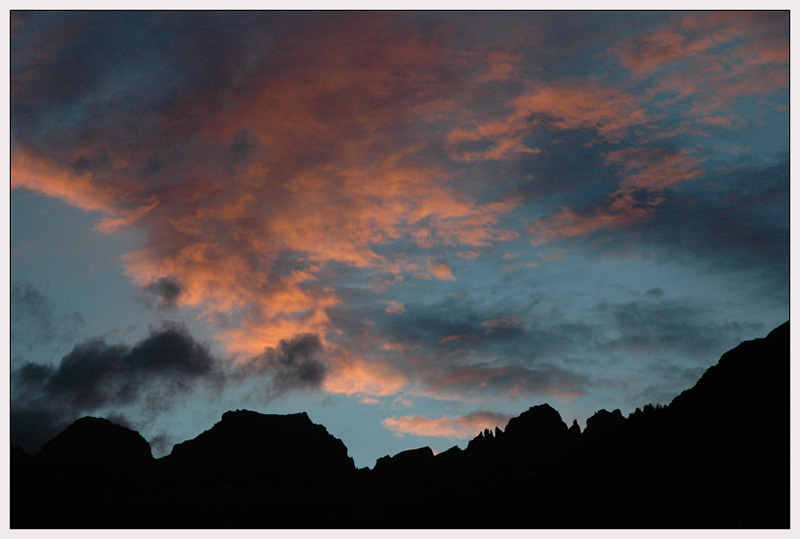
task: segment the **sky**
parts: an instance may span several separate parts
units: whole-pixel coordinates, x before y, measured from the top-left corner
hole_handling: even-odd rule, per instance
[[[288,414],[303,411],[345,443],[358,467],[372,467],[378,457],[425,445],[442,452],[538,404],[550,403],[569,425],[604,409],[628,413],[648,403],[667,404],[735,344],[765,335],[789,318],[789,12],[58,12],[11,12],[10,167],[11,442],[31,452],[82,416],[106,417],[141,432],[157,457],[211,427],[229,409]]]

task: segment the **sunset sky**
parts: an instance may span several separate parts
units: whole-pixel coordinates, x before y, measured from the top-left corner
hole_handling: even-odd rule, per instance
[[[754,12],[322,12],[12,12],[11,17],[11,441],[33,452],[72,421],[86,415],[110,418],[137,430],[151,443],[155,457],[212,426],[229,409],[291,414],[302,410],[344,442],[359,467],[373,466],[377,457],[427,445],[440,452],[539,404],[549,402],[569,425],[603,408],[628,413],[647,403],[667,403],[740,341],[763,336],[789,318],[789,13]]]

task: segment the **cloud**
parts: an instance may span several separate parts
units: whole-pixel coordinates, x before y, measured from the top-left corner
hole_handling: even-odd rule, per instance
[[[271,398],[290,390],[307,389],[319,389],[322,385],[328,372],[329,368],[324,359],[324,351],[323,346],[318,336],[309,334],[300,334],[289,340],[281,340],[277,348],[271,348],[259,355],[248,359],[240,365],[243,371],[250,373],[268,374],[270,378],[269,394]]]
[[[623,171],[624,177],[619,185],[620,191],[645,190],[652,192],[661,192],[679,183],[694,179],[700,176],[704,171],[698,167],[702,160],[688,154],[661,147],[633,147],[609,152],[606,156],[607,164],[618,167]]]
[[[598,313],[612,322],[612,332],[615,336],[601,346],[606,349],[623,350],[635,357],[656,357],[673,356],[690,361],[700,361],[709,365],[724,352],[744,340],[749,335],[761,333],[765,330],[762,323],[715,320],[707,308],[701,304],[685,299],[670,299],[657,289],[647,291],[645,300],[617,304],[601,303],[597,308]]]
[[[520,321],[516,315],[505,315],[503,316],[483,321],[482,325],[488,328],[516,328],[520,327]]]
[[[408,376],[400,369],[388,362],[366,359],[354,356],[342,349],[334,367],[326,378],[322,386],[324,390],[333,393],[352,395],[381,396],[395,395],[407,387],[409,380]]]
[[[204,381],[217,387],[224,382],[224,376],[219,365],[204,346],[196,342],[183,327],[168,324],[132,346],[110,345],[99,339],[86,341],[77,345],[55,366],[27,362],[12,371],[12,434],[12,441],[30,449],[38,449],[37,444],[46,441],[62,428],[82,415],[95,410],[141,403],[156,413],[166,405],[195,388],[197,382]]]
[[[108,345],[101,340],[91,340],[75,346],[72,351],[63,358],[57,367],[45,366],[33,363],[25,363],[17,372],[15,378],[23,387],[36,384],[46,398],[80,410],[91,411],[108,404],[126,404],[138,398],[149,384],[156,380],[166,383],[171,391],[188,391],[191,379],[212,378],[215,372],[215,361],[205,347],[195,342],[184,328],[177,326],[167,327],[162,330],[156,331],[132,347],[120,345]]]
[[[662,27],[647,31],[612,49],[623,64],[641,77],[652,77],[654,81],[653,95],[673,95],[670,99],[659,98],[660,104],[667,105],[691,100],[691,115],[704,116],[721,112],[728,113],[735,100],[745,97],[770,95],[788,86],[788,21],[778,13],[758,12],[718,12],[714,13],[691,13]]]
[[[504,427],[510,416],[498,413],[483,411],[476,411],[466,415],[452,417],[444,416],[435,419],[422,416],[412,416],[390,417],[382,420],[383,426],[400,436],[407,434],[422,436],[433,436],[451,439],[455,438],[462,439],[470,438],[487,428]]]
[[[457,294],[500,253],[516,250],[526,231],[535,246],[591,245],[594,253],[634,246],[642,252],[703,260],[730,271],[758,269],[784,296],[788,273],[788,159],[773,167],[743,166],[705,147],[743,145],[741,135],[762,120],[760,111],[788,105],[788,18],[785,13],[691,14],[636,18],[624,31],[594,15],[538,13],[522,17],[496,14],[455,18],[382,13],[229,14],[221,25],[215,13],[31,13],[13,17],[11,188],[31,189],[99,215],[95,229],[112,235],[127,227],[141,232],[141,247],[123,257],[125,272],[152,306],[196,313],[233,360],[220,363],[227,373],[258,378],[267,397],[296,389],[351,394],[367,399],[412,390],[455,399],[515,394],[583,395],[591,380],[564,366],[566,349],[591,346],[597,327],[554,320],[531,322],[524,307],[454,300],[437,303],[435,284]],[[218,372],[212,357],[205,374],[191,365],[143,365],[131,348],[87,340],[55,367],[26,367],[16,392],[41,387],[41,396],[84,407],[141,400],[151,380],[195,382]],[[36,295],[20,284],[15,293],[14,332],[25,319],[41,328],[67,326],[38,305]],[[650,319],[649,306],[608,308],[609,318]],[[410,287],[403,303],[378,297],[393,287]],[[628,41],[608,49],[609,28]],[[425,289],[425,305],[412,302],[414,285]],[[508,270],[538,263],[523,257],[509,262]],[[611,347],[634,349],[627,335]],[[199,369],[204,355],[190,353]]]
[[[636,97],[612,86],[607,86],[594,81],[581,80],[561,83],[557,85],[539,85],[509,101],[508,107],[512,111],[504,118],[499,120],[493,119],[469,128],[457,127],[446,135],[446,142],[452,159],[469,162],[484,160],[508,160],[525,154],[536,155],[543,151],[539,148],[532,148],[524,143],[524,138],[538,130],[565,130],[588,129],[594,131],[600,139],[617,140],[634,127],[644,124],[647,120],[647,115]]]
[[[30,283],[18,280],[12,281],[10,303],[16,319],[27,318],[39,320],[41,325],[49,329],[53,325],[51,312],[52,308],[50,300],[46,296]]]
[[[390,300],[388,303],[388,307],[386,307],[385,312],[392,314],[399,314],[405,312],[405,307],[403,303],[398,301]]]
[[[782,301],[787,296],[783,288],[788,279],[789,265],[789,164],[786,156],[780,156],[762,165],[745,165],[708,175],[707,183],[714,188],[692,189],[687,188],[671,194],[648,219],[624,229],[624,238],[617,242],[616,246],[635,245],[649,256],[670,262],[691,260],[715,272],[746,272],[763,287],[754,294]]]
[[[326,336],[331,330],[327,311],[339,301],[336,289],[318,278],[327,267],[338,264],[391,276],[415,275],[430,262],[429,274],[438,279],[453,280],[450,268],[427,257],[409,261],[394,244],[414,237],[419,249],[485,247],[519,237],[497,223],[519,204],[513,200],[483,201],[460,192],[451,172],[425,154],[429,138],[414,124],[436,116],[443,97],[472,74],[470,67],[452,63],[438,36],[404,26],[401,21],[378,14],[356,14],[365,23],[357,39],[352,33],[352,19],[335,16],[288,17],[281,25],[265,16],[251,22],[235,15],[204,37],[202,51],[191,45],[198,24],[214,20],[204,15],[138,14],[134,18],[139,34],[132,35],[115,15],[108,24],[136,44],[165,25],[173,29],[161,45],[145,44],[162,66],[193,65],[169,78],[171,85],[149,86],[142,98],[125,100],[102,87],[118,77],[114,64],[100,62],[86,73],[90,94],[63,91],[61,98],[80,119],[46,135],[47,109],[39,107],[44,94],[15,100],[12,117],[28,129],[15,132],[12,166],[12,187],[31,189],[104,214],[96,228],[108,233],[134,225],[146,232],[143,248],[124,257],[127,276],[165,307],[175,304],[198,309],[210,323],[224,320],[215,335],[231,353],[256,354],[302,332]],[[22,39],[34,30],[22,22],[15,46],[23,56],[41,58],[47,49],[47,69],[56,69],[61,56],[95,59],[97,52],[81,39],[75,52]],[[130,67],[133,79],[149,85],[161,72],[138,54]],[[99,32],[101,48],[115,52],[124,45],[112,31]],[[274,44],[257,35],[282,34],[280,56],[266,53]],[[27,63],[15,62],[15,82],[26,89]],[[84,13],[82,24],[93,28],[102,25],[103,17]],[[81,25],[67,15],[54,22],[54,30]],[[264,33],[237,31],[244,23],[264,26]],[[286,256],[295,260],[291,267],[281,265]],[[118,80],[128,94],[131,84]],[[113,105],[113,114],[99,114]],[[85,122],[96,115],[101,123]]]
[[[55,305],[51,298],[31,283],[23,280],[15,279],[11,284],[10,298],[11,320],[11,334],[13,346],[13,358],[15,362],[24,355],[20,350],[30,351],[35,348],[54,343],[58,345],[64,345],[75,338],[84,329],[85,323],[80,314],[76,312],[57,314]]]
[[[650,218],[657,209],[665,200],[664,191],[680,183],[699,178],[705,172],[699,167],[701,160],[687,154],[660,147],[632,147],[610,152],[605,157],[606,165],[618,170],[622,177],[617,189],[609,195],[607,199],[584,214],[578,213],[568,207],[563,207],[557,212],[534,222],[530,227],[532,245],[539,246],[558,239],[592,235],[603,230],[612,230],[630,227]]]
[[[30,453],[34,453],[69,425],[80,417],[78,413],[68,409],[56,409],[40,403],[27,403],[26,407],[12,405],[9,412],[10,441],[12,445],[21,447]]]
[[[542,363],[530,368],[515,365],[498,366],[479,364],[459,366],[429,376],[421,393],[436,398],[447,398],[455,400],[464,400],[481,396],[494,396],[499,397],[544,395],[568,401],[588,393],[589,379],[578,373],[566,370],[558,366]]]
[[[667,63],[686,59],[708,50],[715,45],[713,40],[705,36],[693,41],[678,30],[670,28],[659,28],[636,37],[614,49],[619,56],[623,64],[639,74],[653,71]]]
[[[455,278],[450,267],[444,262],[438,262],[429,264],[429,270],[431,275],[437,279],[445,281],[451,280],[455,281]]]
[[[166,276],[158,279],[146,285],[142,289],[143,292],[156,298],[158,302],[157,305],[164,308],[173,308],[177,306],[179,297],[182,291],[182,287],[179,280],[172,276]]]

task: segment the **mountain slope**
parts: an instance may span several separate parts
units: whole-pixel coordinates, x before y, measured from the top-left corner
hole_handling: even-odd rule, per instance
[[[241,411],[225,413],[219,423],[192,440],[176,445],[169,457],[153,460],[147,443],[137,433],[96,418],[83,418],[65,430],[33,457],[14,447],[11,453],[11,527],[52,528],[550,528],[787,528],[789,524],[789,322],[762,339],[745,342],[728,352],[698,382],[664,407],[648,405],[625,418],[619,410],[596,412],[582,433],[576,424],[568,428],[557,411],[547,404],[536,405],[509,421],[505,430],[485,431],[472,440],[464,451],[456,447],[434,456],[430,448],[415,449],[380,459],[373,470],[356,470],[344,444],[302,413],[283,416]]]

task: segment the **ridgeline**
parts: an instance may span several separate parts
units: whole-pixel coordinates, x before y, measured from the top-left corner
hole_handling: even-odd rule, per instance
[[[170,455],[154,460],[148,443],[137,433],[103,419],[86,417],[75,422],[31,457],[18,447],[11,447],[11,528],[689,528],[788,528],[790,523],[790,388],[789,325],[788,321],[763,338],[745,342],[726,353],[698,382],[665,406],[647,405],[626,417],[618,410],[601,410],[589,419],[583,433],[575,422],[568,428],[557,411],[546,404],[534,406],[508,422],[505,430],[483,431],[462,450],[458,446],[436,455],[427,447],[380,458],[373,469],[356,469],[344,444],[303,413],[281,416],[245,411],[227,412],[211,429],[174,447]]]

